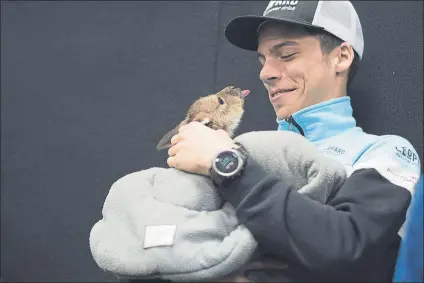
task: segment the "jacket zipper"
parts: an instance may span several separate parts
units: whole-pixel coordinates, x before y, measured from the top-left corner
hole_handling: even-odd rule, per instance
[[[289,129],[292,130],[292,125],[294,125],[299,131],[302,136],[304,136],[304,132],[302,128],[300,126],[294,119],[291,115],[290,117],[285,119],[289,124]]]

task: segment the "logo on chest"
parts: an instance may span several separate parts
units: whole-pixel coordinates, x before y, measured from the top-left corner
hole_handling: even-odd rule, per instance
[[[340,147],[332,145],[329,146],[322,151],[325,153],[331,155],[342,156],[346,155],[346,150]]]

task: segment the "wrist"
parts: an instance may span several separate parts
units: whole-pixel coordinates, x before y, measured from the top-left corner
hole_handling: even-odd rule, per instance
[[[239,147],[238,144],[233,142],[228,146],[222,147],[214,152],[207,162],[207,166],[202,170],[202,174],[208,176],[209,176],[213,166],[213,164],[219,154],[225,151],[228,151],[232,149],[236,149]]]
[[[232,147],[221,151],[216,154],[212,160],[210,169],[209,170],[209,175],[213,183],[218,187],[225,187],[229,185],[233,180],[239,177],[242,173],[246,165],[247,161],[248,154],[245,148],[241,144],[235,143]]]

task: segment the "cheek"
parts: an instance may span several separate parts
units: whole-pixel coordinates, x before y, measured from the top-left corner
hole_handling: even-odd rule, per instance
[[[303,87],[304,83],[309,80],[310,75],[314,73],[314,68],[313,64],[310,59],[306,58],[297,58],[287,64],[286,69],[288,77],[292,80],[297,83],[299,87]]]
[[[326,87],[330,84],[326,81],[328,80],[327,72],[330,71],[321,65],[315,65],[311,67],[311,71],[307,75],[307,80],[305,86],[305,105],[307,106],[321,102],[327,97],[328,93],[328,87]]]
[[[321,93],[318,89],[321,84],[321,80],[324,76],[322,75],[323,71],[321,64],[318,64],[309,59],[310,60],[306,60],[299,61],[287,68],[287,73],[291,80],[297,84],[298,88],[298,93],[289,100],[291,100],[289,103],[293,109],[293,111],[297,111],[314,103],[315,100],[320,100]]]
[[[309,62],[306,69],[305,70],[303,78],[304,78],[305,84],[305,90],[312,90],[320,88],[323,83],[325,84],[326,75],[324,74],[329,71],[326,67],[325,69],[323,65],[315,62]]]

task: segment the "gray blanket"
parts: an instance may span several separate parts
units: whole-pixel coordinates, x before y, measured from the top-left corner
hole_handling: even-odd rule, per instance
[[[237,220],[234,208],[220,197],[209,178],[169,168],[159,168],[155,167],[126,175],[113,184],[105,201],[102,212],[103,218],[96,223],[92,229],[89,238],[92,255],[99,267],[118,276],[149,278],[157,277],[174,281],[199,281],[216,279],[235,271],[248,262],[257,247],[257,243],[248,229]],[[280,177],[282,181],[289,180],[296,184],[296,191],[322,203],[326,203],[328,196],[340,187],[346,177],[344,167],[335,161],[321,155],[315,147],[302,136],[291,132],[277,131],[248,132],[235,138],[265,170]]]

